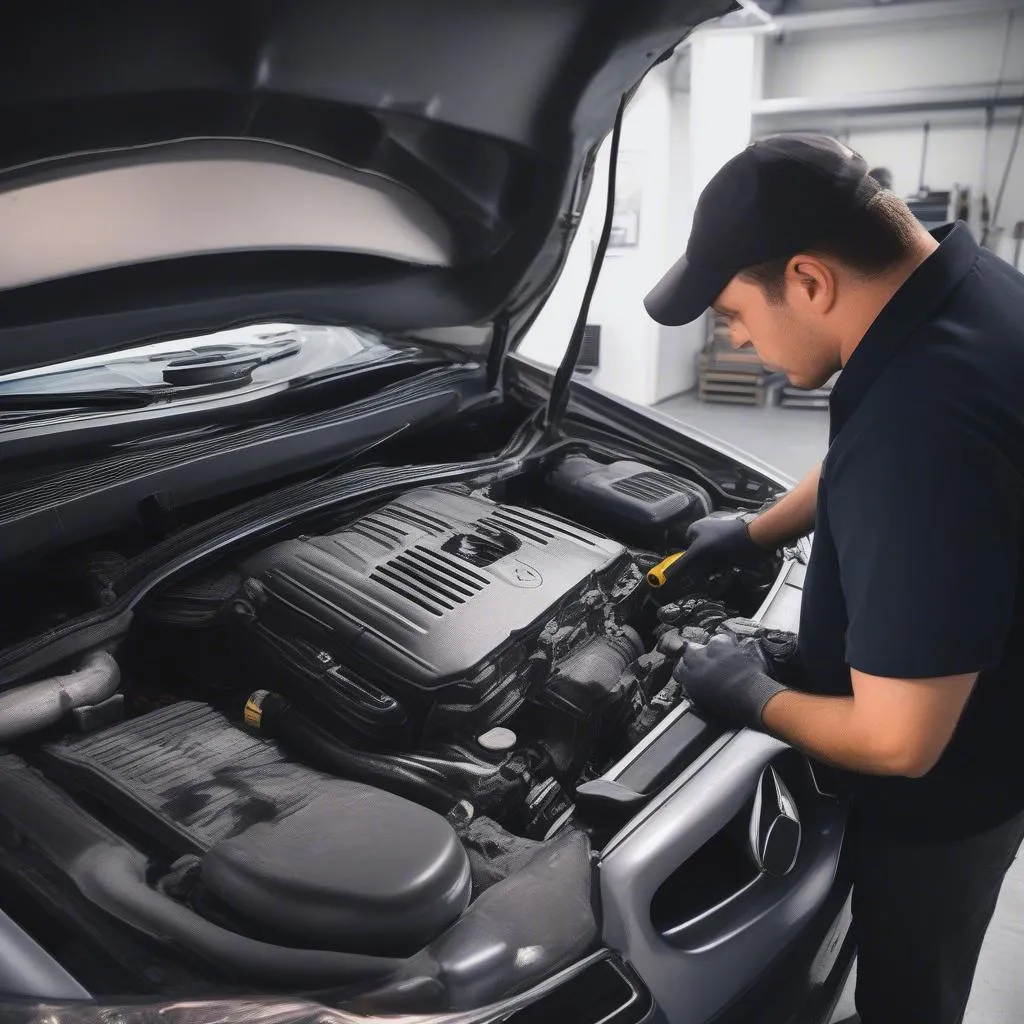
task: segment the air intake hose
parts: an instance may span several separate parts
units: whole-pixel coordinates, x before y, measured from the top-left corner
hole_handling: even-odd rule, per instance
[[[71,709],[100,703],[115,693],[120,683],[120,670],[114,658],[105,651],[88,654],[77,671],[27,684],[0,695],[0,742],[7,742],[38,731],[56,723]]]
[[[426,777],[431,768],[424,766],[422,774],[385,756],[354,749],[328,733],[293,708],[285,697],[259,689],[246,700],[244,715],[246,724],[267,736],[277,740],[303,762],[324,772],[371,785],[422,804],[446,816],[465,796],[448,786],[438,771],[436,779]]]

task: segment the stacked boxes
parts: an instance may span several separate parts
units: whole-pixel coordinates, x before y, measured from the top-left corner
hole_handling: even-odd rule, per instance
[[[762,406],[767,404],[784,381],[784,375],[770,372],[761,362],[753,348],[748,346],[740,350],[733,349],[728,327],[722,318],[712,313],[709,337],[699,358],[699,397],[701,401],[713,401]]]

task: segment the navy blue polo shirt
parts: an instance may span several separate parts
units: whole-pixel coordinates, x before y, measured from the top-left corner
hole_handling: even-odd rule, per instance
[[[880,677],[925,678],[980,672],[979,680],[951,743],[935,768],[920,780],[861,776],[852,779],[861,815],[882,831],[909,837],[963,836],[988,829],[1024,808],[1024,344],[1024,276],[976,244],[965,225],[957,223],[933,233],[940,244],[882,311],[841,372],[831,397],[830,446],[822,466],[813,549],[804,585],[800,642],[810,690],[831,695],[851,695],[850,667]]]

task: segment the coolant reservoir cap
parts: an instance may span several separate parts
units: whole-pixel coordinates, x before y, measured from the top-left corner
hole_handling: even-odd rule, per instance
[[[513,749],[517,742],[517,736],[515,732],[509,729],[501,727],[496,727],[482,734],[477,738],[477,742],[483,749],[493,752],[503,752]]]

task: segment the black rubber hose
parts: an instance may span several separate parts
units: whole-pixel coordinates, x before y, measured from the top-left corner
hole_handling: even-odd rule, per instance
[[[563,661],[558,664],[555,678],[569,684],[585,700],[589,697],[596,705],[601,706],[613,691],[626,669],[644,652],[644,644],[638,632],[626,625],[618,635],[600,636],[591,639]]]
[[[257,691],[247,700],[245,712],[246,723],[264,734],[275,739],[301,761],[324,772],[344,778],[365,783],[421,804],[446,816],[464,797],[446,784],[442,777],[428,778],[426,766],[421,774],[384,756],[354,749],[328,733],[293,708],[287,698],[265,691]]]

